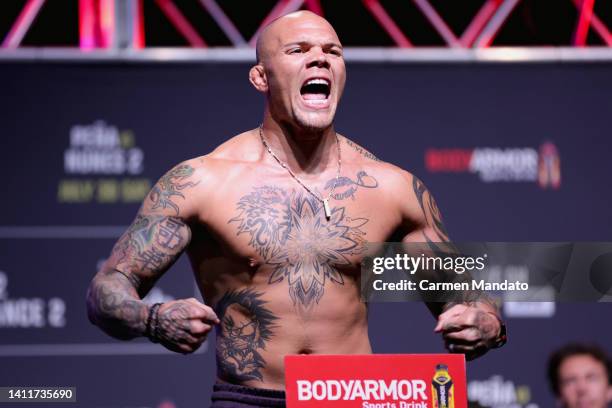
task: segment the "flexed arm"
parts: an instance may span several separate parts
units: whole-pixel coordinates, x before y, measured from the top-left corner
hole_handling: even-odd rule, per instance
[[[150,308],[141,300],[159,279],[175,262],[190,242],[191,232],[188,223],[195,215],[196,187],[198,183],[196,171],[189,163],[183,163],[169,171],[159,180],[145,199],[133,223],[116,243],[109,258],[92,280],[87,295],[88,318],[111,336],[125,340],[140,336],[147,336],[162,343],[165,347],[178,352],[191,352],[197,349],[217,319],[212,309],[194,299],[172,301],[162,305],[151,317]],[[152,334],[150,323],[154,317],[156,330]]]
[[[502,345],[505,340],[505,326],[503,326],[495,303],[485,293],[472,293],[467,291],[462,298],[455,302],[440,303],[432,302],[426,304],[437,319],[437,323],[434,330],[443,336],[447,349],[452,352],[465,353],[468,359],[475,358],[485,353],[488,349]],[[440,211],[433,196],[421,181],[413,175],[406,174],[406,185],[412,185],[410,197],[405,204],[403,209],[405,229],[406,233],[403,238],[403,242],[407,243],[414,242],[426,243],[434,254],[447,253],[452,246],[447,233],[443,225]],[[469,274],[464,274],[463,278],[467,279]]]

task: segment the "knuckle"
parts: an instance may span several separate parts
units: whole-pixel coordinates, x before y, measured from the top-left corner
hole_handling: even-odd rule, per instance
[[[475,313],[471,312],[469,312],[465,314],[464,318],[465,324],[469,326],[473,326],[476,320],[476,318]]]
[[[204,324],[203,323],[197,332],[200,334],[206,334],[211,331],[211,326]]]
[[[189,304],[188,300],[182,299],[174,301],[167,303],[169,304],[173,304],[179,306],[184,306]]]
[[[204,341],[200,338],[196,337],[192,337],[189,342],[188,346],[191,352],[195,351],[201,344]]]
[[[472,332],[471,338],[475,341],[481,340],[482,338],[481,332],[477,329],[473,329]]]
[[[191,334],[193,335],[197,335],[201,334],[205,332],[205,328],[200,324],[194,324],[191,329]]]
[[[189,354],[193,353],[194,350],[190,348],[185,348],[184,350],[183,348],[182,354],[186,355]]]
[[[189,304],[188,307],[189,312],[191,316],[197,316],[201,314],[201,312],[200,308],[195,305],[191,304]]]

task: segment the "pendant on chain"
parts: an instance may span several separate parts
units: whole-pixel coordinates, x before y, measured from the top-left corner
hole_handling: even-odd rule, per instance
[[[291,170],[287,165],[278,158],[266,141],[263,132],[263,123],[259,127],[259,135],[262,143],[268,152],[281,167],[288,171],[289,175],[309,193],[318,199],[322,201],[324,209],[326,220],[330,222],[331,216],[331,209],[329,203],[329,198],[331,198],[341,173],[341,151],[340,144],[337,133],[335,135],[336,144],[338,153],[338,164],[336,178],[327,198],[322,199],[316,194],[311,191]]]
[[[327,197],[326,199],[323,199],[323,203],[326,219],[328,221],[330,220],[331,216],[331,212],[330,208]]]

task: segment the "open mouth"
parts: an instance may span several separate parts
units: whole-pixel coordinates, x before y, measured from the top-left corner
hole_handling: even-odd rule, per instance
[[[315,107],[322,107],[327,105],[331,89],[331,85],[329,80],[322,78],[312,78],[305,81],[300,90],[300,94],[307,105]]]

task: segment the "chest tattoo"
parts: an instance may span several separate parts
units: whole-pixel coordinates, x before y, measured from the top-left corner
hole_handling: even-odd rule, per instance
[[[295,306],[301,309],[308,310],[320,301],[324,294],[325,284],[329,281],[339,285],[344,285],[343,275],[336,268],[350,265],[349,256],[363,252],[366,234],[362,227],[370,220],[366,218],[351,218],[344,206],[333,206],[330,219],[326,219],[322,203],[314,197],[306,192],[284,189],[272,186],[255,187],[252,192],[240,198],[236,205],[237,215],[227,222],[237,226],[237,235],[247,234],[249,238],[249,245],[254,248],[273,269],[268,284],[274,284],[284,281],[288,283],[290,296]]]

